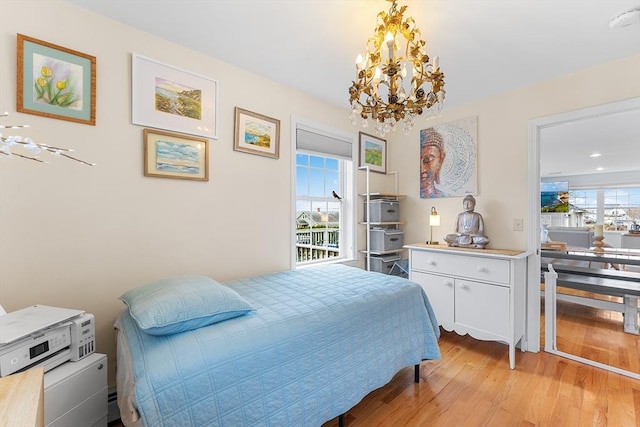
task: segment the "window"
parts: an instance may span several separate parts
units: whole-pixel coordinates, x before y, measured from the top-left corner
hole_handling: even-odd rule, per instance
[[[355,172],[353,167],[351,142],[324,134],[315,128],[311,131],[297,123],[296,135],[295,168],[295,210],[294,214],[295,226],[295,265],[301,265],[353,258],[354,227],[353,200],[353,181]]]
[[[581,217],[581,225],[586,226],[599,222],[597,218],[601,218],[606,230],[612,231],[616,230],[625,231],[630,229],[630,225],[634,223],[640,223],[640,187],[624,188],[586,189],[571,190],[569,193],[569,203],[574,213],[579,213]]]

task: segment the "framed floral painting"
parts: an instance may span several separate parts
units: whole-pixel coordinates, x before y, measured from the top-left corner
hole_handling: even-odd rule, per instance
[[[17,33],[17,111],[42,116],[92,125],[96,124],[96,57]]]

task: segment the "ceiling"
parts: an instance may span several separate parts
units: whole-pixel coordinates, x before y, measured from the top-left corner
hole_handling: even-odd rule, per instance
[[[599,173],[610,173],[634,171],[640,172],[640,110],[634,110],[623,113],[610,114],[593,117],[586,119],[573,121],[540,129],[540,171],[541,177],[551,177],[583,175],[591,175]],[[597,157],[589,157],[595,153],[602,154]]]
[[[390,2],[380,0],[108,0],[69,0],[74,4],[249,71],[298,89],[348,109],[348,89],[355,76],[355,57],[364,50],[367,39],[374,33],[377,12],[389,10]],[[640,0],[398,0],[399,6],[407,6],[406,16],[412,16],[427,43],[427,55],[440,57],[440,66],[445,75],[447,96],[445,108],[486,98],[640,52],[640,24],[613,30],[608,27],[611,18],[627,10],[640,7]],[[582,144],[588,140],[581,134]],[[161,58],[170,63],[171,58]]]

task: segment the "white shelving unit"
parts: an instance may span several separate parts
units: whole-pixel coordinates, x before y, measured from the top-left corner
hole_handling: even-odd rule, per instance
[[[359,251],[365,254],[365,268],[371,271],[371,260],[372,256],[380,256],[398,254],[403,251],[402,243],[397,249],[382,250],[378,248],[374,249],[371,244],[372,240],[372,232],[376,232],[380,230],[398,230],[405,223],[401,221],[373,221],[371,214],[371,202],[376,201],[399,203],[407,197],[398,193],[398,185],[397,172],[388,172],[387,175],[394,175],[395,181],[395,192],[371,192],[370,171],[368,166],[360,167],[360,169],[366,171],[366,192],[358,195],[364,199],[364,211],[365,217],[363,223],[366,227],[366,244],[365,249]]]

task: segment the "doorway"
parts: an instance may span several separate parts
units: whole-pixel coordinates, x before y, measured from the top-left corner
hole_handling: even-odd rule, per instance
[[[527,294],[528,298],[527,317],[528,348],[533,351],[538,351],[540,347],[541,316],[540,301],[540,287],[539,289],[541,267],[540,252],[540,216],[541,209],[540,205],[541,159],[541,141],[545,129],[569,123],[611,115],[615,115],[633,111],[640,111],[640,98],[632,98],[630,99],[555,115],[529,121],[528,132],[529,143],[528,147],[529,165],[528,188],[529,199],[528,220],[530,225],[528,237],[528,248],[531,253],[536,255],[530,258],[528,277],[529,288]],[[592,360],[579,358],[582,363],[595,364]],[[554,313],[554,325],[557,320]],[[564,352],[563,357],[569,354]]]

